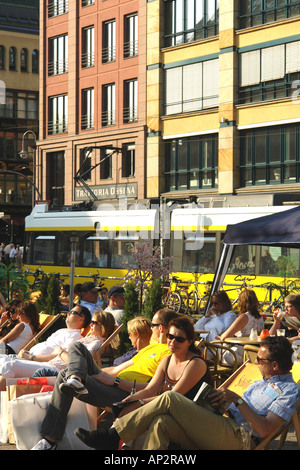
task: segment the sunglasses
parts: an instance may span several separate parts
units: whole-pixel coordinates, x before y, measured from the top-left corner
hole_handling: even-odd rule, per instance
[[[167,337],[170,341],[174,340],[180,343],[183,343],[188,339],[180,336],[176,336],[170,333],[169,333],[166,335]]]
[[[160,325],[160,323],[151,323],[151,328],[155,327]]]
[[[93,320],[89,323],[93,325],[98,325],[101,323],[96,322],[98,321]]]
[[[71,310],[69,313],[69,315],[73,315],[71,314],[76,315],[77,315],[81,317],[83,317],[85,316],[81,314],[74,310]]]
[[[258,356],[256,356],[256,360],[258,364],[265,361],[266,362],[272,362],[271,360],[267,359],[261,358]]]

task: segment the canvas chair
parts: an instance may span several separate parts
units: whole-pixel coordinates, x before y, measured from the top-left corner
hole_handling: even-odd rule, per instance
[[[24,348],[24,349],[28,351],[32,347],[39,342],[40,339],[44,334],[61,316],[61,314],[54,315],[42,314],[41,312],[40,317],[40,324],[41,328],[39,332],[29,341]]]
[[[220,386],[228,388],[241,396],[246,391],[250,384],[257,380],[261,380],[262,376],[256,364],[250,362],[246,362]],[[260,441],[260,443],[256,445],[255,450],[261,450],[268,449],[271,442],[279,437],[278,449],[281,449],[284,444],[288,430],[291,424],[293,425],[297,438],[299,448],[300,446],[300,399],[296,406],[291,420],[287,423],[279,426],[271,433]],[[300,384],[300,363],[298,363],[293,365],[292,371],[293,377],[296,383]]]
[[[227,378],[237,369],[238,365],[236,353],[232,349],[228,344],[220,341],[207,342],[205,340],[203,356],[205,360],[206,360],[210,370],[214,384],[216,388],[220,386],[223,381]],[[229,352],[232,357],[232,364],[228,364],[223,358],[225,352]]]
[[[254,363],[258,352],[259,350],[259,346],[249,344],[244,346],[244,362],[250,361],[248,362]]]

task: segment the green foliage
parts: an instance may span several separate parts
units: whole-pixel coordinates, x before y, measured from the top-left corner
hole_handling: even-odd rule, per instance
[[[41,296],[37,299],[36,304],[39,312],[44,311],[48,314],[55,315],[60,312],[60,304],[59,300],[60,292],[60,287],[58,278],[56,274],[52,274],[49,276],[44,276],[41,287]]]
[[[21,299],[25,301],[30,298],[30,293],[29,284],[27,276],[19,266],[13,263],[7,266],[6,264],[0,262],[0,291],[7,301],[9,301],[16,297]]]
[[[124,312],[122,316],[122,322],[124,325],[122,332],[120,334],[120,356],[131,347],[131,343],[129,339],[127,329],[127,325],[128,321],[135,317],[139,315],[139,295],[134,281],[128,281],[124,287],[125,289],[125,303],[123,308]]]
[[[150,286],[146,295],[146,298],[144,303],[143,312],[145,316],[151,320],[156,311],[162,308],[163,308],[162,302],[163,290],[162,283],[161,279],[155,279]]]

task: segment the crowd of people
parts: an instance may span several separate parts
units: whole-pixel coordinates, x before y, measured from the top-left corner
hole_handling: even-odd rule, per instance
[[[1,251],[0,249],[1,262],[8,266],[9,265],[13,263],[14,263],[20,266],[22,264],[23,260],[23,249],[19,244],[15,244],[11,242],[6,245],[3,243],[1,243]]]
[[[178,314],[168,308],[155,311],[151,320],[142,316],[136,316],[126,324],[131,346],[125,354],[115,359],[112,366],[101,368],[95,359],[96,352],[122,321],[125,301],[125,289],[117,284],[108,290],[96,286],[91,281],[75,285],[73,307],[66,313],[66,326],[59,329],[27,351],[24,347],[40,328],[39,315],[34,303],[17,301],[7,303],[0,320],[0,347],[5,346],[0,357],[0,391],[5,391],[7,378],[57,376],[51,400],[41,427],[41,437],[32,450],[55,450],[64,433],[69,412],[74,398],[96,407],[105,408],[121,402],[118,407],[114,407],[115,417],[112,427],[104,432],[101,428],[91,431],[79,427],[75,432],[76,437],[93,449],[118,450],[120,441],[134,449],[164,450],[172,443],[186,450],[205,449],[243,449],[243,442],[240,425],[243,421],[252,422],[254,444],[261,440],[279,425],[289,420],[300,397],[300,389],[292,377],[293,353],[292,342],[300,339],[299,331],[292,328],[286,320],[291,317],[300,321],[300,295],[288,295],[285,300],[285,319],[279,318],[275,312],[269,337],[261,341],[256,361],[263,379],[250,385],[242,397],[222,387],[211,394],[212,404],[225,402],[230,405],[225,415],[220,415],[192,401],[203,382],[213,385],[208,361],[203,359],[202,337],[207,341],[224,341],[227,337],[237,335],[248,336],[254,327],[258,333],[265,328],[255,292],[245,288],[239,296],[239,314],[234,313],[229,296],[223,290],[213,293],[207,313],[195,323],[187,316]],[[63,286],[61,293],[61,305],[70,306],[69,289]],[[243,347],[235,346],[239,364],[243,362]],[[82,329],[90,325],[90,334],[82,338]],[[277,329],[286,328],[286,336],[277,336]]]

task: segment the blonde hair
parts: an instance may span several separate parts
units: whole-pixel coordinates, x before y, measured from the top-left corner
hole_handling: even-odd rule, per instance
[[[101,325],[101,333],[102,337],[108,338],[113,332],[115,328],[115,319],[113,315],[109,312],[100,310],[93,313],[93,315],[98,323]]]
[[[129,334],[137,334],[138,336],[147,340],[151,338],[152,332],[151,325],[151,321],[147,318],[142,316],[138,316],[128,321],[127,325],[127,329]]]

